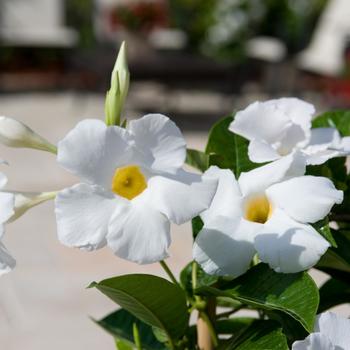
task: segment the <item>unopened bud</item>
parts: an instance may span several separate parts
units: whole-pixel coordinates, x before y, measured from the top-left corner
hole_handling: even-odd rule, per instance
[[[0,142],[10,147],[28,148],[32,148],[50,152],[56,154],[57,150],[56,146],[55,146],[39,135],[23,123],[11,118],[0,116]]]
[[[124,41],[120,48],[116,62],[113,70],[111,76],[111,85],[110,89],[107,93],[105,103],[106,125],[120,125],[121,121],[121,113],[125,102],[129,87],[130,75],[128,68],[126,50],[126,45]]]

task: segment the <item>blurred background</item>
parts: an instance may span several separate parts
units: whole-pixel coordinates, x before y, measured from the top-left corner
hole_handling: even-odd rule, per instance
[[[82,118],[104,118],[104,97],[109,85],[110,74],[121,42],[127,40],[131,80],[131,86],[125,111],[125,117],[132,118],[151,112],[159,112],[168,115],[180,126],[190,147],[204,149],[207,130],[221,117],[254,101],[283,96],[297,96],[315,104],[318,111],[350,107],[350,2],[346,0],[54,0],[0,0],[0,114],[21,120],[53,142],[58,142]],[[19,220],[8,226],[5,244],[17,259],[18,266],[12,273],[0,278],[0,348],[9,350],[80,349],[113,349],[113,340],[94,325],[89,316],[99,318],[117,308],[96,291],[84,289],[90,282],[128,272],[146,272],[164,275],[157,265],[139,266],[114,257],[108,249],[89,254],[64,247],[57,242],[53,203],[47,203],[32,210]],[[10,178],[8,188],[28,191],[57,190],[74,184],[77,180],[60,168],[52,155],[29,150],[0,148],[1,158],[9,160],[10,166],[2,169]],[[189,225],[173,226],[173,242],[169,264],[176,273],[191,259],[191,234]],[[327,277],[318,273],[316,277],[320,284]],[[348,315],[350,310],[343,307],[337,311]]]

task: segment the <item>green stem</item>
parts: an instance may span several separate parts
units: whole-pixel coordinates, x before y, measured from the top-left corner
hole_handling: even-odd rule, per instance
[[[197,268],[198,266],[196,261],[193,261],[192,266],[192,286],[193,292],[197,287]]]
[[[180,286],[174,275],[168,266],[165,262],[166,261],[162,260],[159,262],[162,267],[169,277],[173,283],[179,286]]]
[[[133,334],[134,342],[136,346],[137,350],[142,350],[142,346],[141,342],[138,328],[136,324],[137,323],[133,323]]]

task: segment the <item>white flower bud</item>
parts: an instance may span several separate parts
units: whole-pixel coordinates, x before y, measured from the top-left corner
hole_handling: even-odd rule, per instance
[[[55,146],[39,135],[23,123],[11,118],[0,116],[0,142],[10,147],[28,148],[32,148],[50,152],[56,154],[57,150],[56,146]]]
[[[13,215],[6,222],[13,222],[25,213],[25,212],[33,207],[38,205],[44,202],[55,198],[57,193],[58,192],[33,192],[35,193],[27,192],[11,192],[14,196],[14,202]]]
[[[107,93],[105,103],[106,125],[120,125],[121,119],[121,113],[125,102],[129,87],[130,75],[128,68],[126,50],[126,45],[124,41],[120,48],[116,62],[113,70],[111,76],[111,85],[110,89]]]

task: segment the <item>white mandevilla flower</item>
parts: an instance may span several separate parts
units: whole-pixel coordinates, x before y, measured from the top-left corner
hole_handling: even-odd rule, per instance
[[[246,138],[250,141],[248,151],[249,157],[253,162],[260,163],[272,161],[276,160],[293,152],[298,149],[305,154],[307,163],[312,165],[321,164],[330,159],[335,157],[348,155],[350,152],[350,137],[341,138],[336,128],[319,128],[311,129],[311,121],[315,110],[314,106],[304,101],[294,98],[282,98],[263,102],[256,102],[250,105],[244,110],[237,112],[235,119],[230,125],[229,130]]]
[[[140,263],[149,263],[161,260],[167,256],[167,250],[170,243],[170,221],[180,224],[184,223],[208,208],[217,188],[217,181],[210,179],[203,181],[201,176],[186,172],[182,168],[186,154],[186,144],[180,131],[170,119],[160,114],[151,114],[129,123],[126,129],[115,126],[107,126],[100,120],[86,120],[79,123],[58,145],[58,161],[63,167],[82,178],[83,182],[60,192],[56,198],[56,211],[59,239],[63,244],[88,250],[93,250],[107,245],[120,257]]]
[[[303,176],[305,169],[305,162],[298,152],[248,172],[241,174],[237,181],[230,170],[225,170],[214,167],[209,168],[203,176],[208,179],[218,179],[219,183],[217,192],[208,210],[204,211],[201,215],[204,225],[195,242],[193,251],[195,259],[207,273],[220,275],[239,276],[247,270],[253,257],[257,252],[261,261],[268,263],[275,271],[287,273],[298,272],[309,268],[315,264],[328,248],[330,244],[308,223],[314,223],[325,217],[335,203],[341,203],[343,199],[343,192],[336,190],[332,182],[325,177]]]
[[[305,340],[294,342],[291,350],[350,350],[350,320],[331,312],[325,312],[318,316],[314,329],[314,333],[310,334]]]

